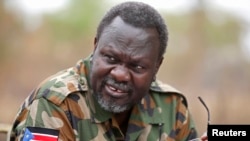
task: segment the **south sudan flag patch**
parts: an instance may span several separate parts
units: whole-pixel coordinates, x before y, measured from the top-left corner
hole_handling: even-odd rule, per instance
[[[39,127],[27,127],[25,130],[25,131],[22,141],[58,141],[59,131],[54,129],[43,128]]]

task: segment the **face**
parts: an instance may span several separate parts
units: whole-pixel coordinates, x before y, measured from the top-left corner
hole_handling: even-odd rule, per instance
[[[99,40],[95,42],[95,48],[93,56],[90,80],[91,78],[91,85],[94,93],[94,97],[96,98],[98,102],[105,110],[116,113],[119,113],[129,109],[135,104],[139,102],[148,93],[150,85],[160,66],[162,59],[158,57],[159,51],[159,36],[157,31],[153,28],[144,29],[142,28],[137,28],[123,22],[123,21],[120,17],[116,17],[110,25],[105,28]]]

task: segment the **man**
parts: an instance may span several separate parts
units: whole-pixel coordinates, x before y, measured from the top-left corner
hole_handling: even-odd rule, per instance
[[[164,84],[154,79],[161,65],[166,48],[168,37],[166,26],[160,14],[154,9],[148,5],[140,2],[126,2],[113,7],[102,19],[98,27],[94,43],[94,51],[90,56],[85,59],[79,61],[76,66],[60,72],[43,81],[31,94],[25,101],[18,114],[13,125],[11,140],[35,140],[92,141],[103,141],[107,140],[114,141],[119,141],[123,140],[130,141],[155,141],[159,140],[174,141],[184,141],[194,139],[197,135],[191,115],[187,107],[187,102],[184,96],[179,92],[170,86]]]

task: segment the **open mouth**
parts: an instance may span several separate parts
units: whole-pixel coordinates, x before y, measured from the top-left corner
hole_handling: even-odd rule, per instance
[[[106,83],[105,88],[108,93],[108,95],[109,95],[116,98],[120,98],[124,97],[128,95],[128,91],[123,90],[113,86],[107,84]]]

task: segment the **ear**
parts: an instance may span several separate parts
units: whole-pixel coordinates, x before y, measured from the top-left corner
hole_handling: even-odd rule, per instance
[[[164,59],[164,57],[162,57],[158,60],[157,65],[157,71],[158,71]]]
[[[98,42],[97,38],[95,36],[94,41],[94,50],[96,50]]]
[[[156,65],[155,74],[156,75],[164,59],[164,57],[160,57],[162,58],[159,58]]]

